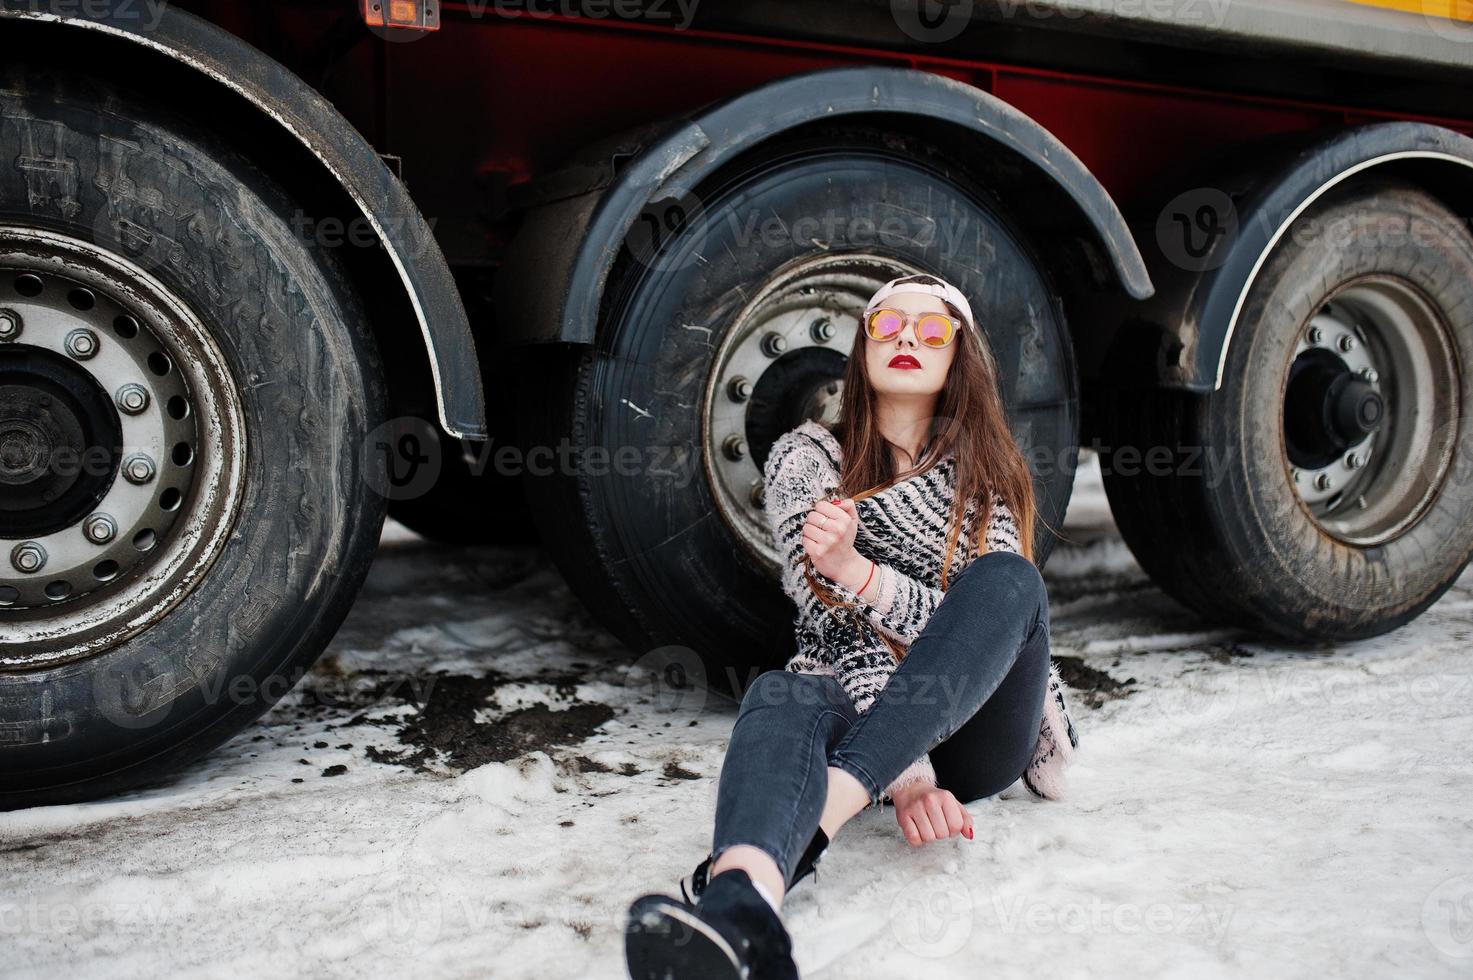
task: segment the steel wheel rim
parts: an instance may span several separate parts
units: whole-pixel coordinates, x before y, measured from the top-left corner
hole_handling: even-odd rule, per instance
[[[1454,458],[1458,437],[1461,378],[1451,330],[1435,306],[1413,283],[1377,274],[1350,281],[1331,294],[1300,332],[1286,373],[1280,433],[1287,478],[1302,508],[1319,529],[1337,540],[1360,547],[1373,547],[1395,539],[1415,524],[1433,502]],[[1382,405],[1382,419],[1361,439],[1348,438],[1342,429],[1332,434],[1324,449],[1343,447],[1333,460],[1320,465],[1324,456],[1297,450],[1292,432],[1306,430],[1304,400],[1295,400],[1296,369],[1311,363],[1332,364],[1364,392],[1372,392]],[[1333,429],[1316,421],[1309,429]]]
[[[220,349],[196,315],[153,276],[119,256],[82,241],[45,231],[0,226],[0,309],[20,328],[0,340],[0,356],[18,364],[17,351],[53,354],[91,378],[110,401],[122,437],[104,491],[80,520],[46,534],[16,538],[14,525],[0,541],[0,624],[0,669],[33,669],[99,653],[150,627],[193,590],[223,548],[239,506],[245,467],[245,427],[238,391]],[[41,411],[0,420],[11,481],[42,473],[32,465],[49,447],[35,433]],[[30,546],[40,546],[45,562],[34,571],[16,557]]]
[[[863,253],[796,258],[774,272],[732,319],[715,356],[704,395],[703,438],[707,478],[718,509],[743,545],[776,570],[781,559],[771,541],[764,521],[762,474],[755,460],[754,441],[764,452],[774,437],[809,417],[830,423],[837,418],[842,387],[839,377],[854,340],[864,305],[879,287],[893,278],[928,271],[893,257]]]

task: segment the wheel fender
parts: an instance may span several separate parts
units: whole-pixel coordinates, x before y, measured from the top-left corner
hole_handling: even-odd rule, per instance
[[[158,0],[96,0],[82,5],[69,0],[0,0],[0,20],[50,23],[107,37],[119,44],[147,49],[186,66],[213,84],[226,87],[303,146],[349,197],[382,245],[417,319],[433,376],[439,419],[448,432],[465,439],[487,436],[483,391],[470,325],[449,268],[429,226],[401,183],[357,130],[334,107],[284,66],[209,22]]]
[[[797,73],[700,109],[695,114],[586,146],[564,168],[541,181],[523,203],[529,209],[497,282],[498,308],[520,310],[508,339],[519,342],[593,342],[603,291],[619,249],[651,202],[681,198],[732,157],[807,122],[873,114],[901,115],[949,126],[990,142],[992,148],[1020,159],[1033,176],[1057,186],[1066,205],[1057,221],[1072,232],[1069,243],[1091,253],[1084,264],[1093,269],[1108,267],[1120,289],[1135,300],[1152,295],[1153,285],[1132,234],[1113,199],[1085,165],[1046,129],[1001,99],[957,80],[919,70],[878,67],[845,67]]]
[[[1161,289],[1149,318],[1156,328],[1174,337],[1171,353],[1157,364],[1156,384],[1204,393],[1220,388],[1230,345],[1246,333],[1240,316],[1260,269],[1297,218],[1338,184],[1367,173],[1393,174],[1413,180],[1464,214],[1473,202],[1473,139],[1448,129],[1424,123],[1394,121],[1359,125],[1327,133],[1320,131],[1294,141],[1248,173],[1212,183],[1226,193],[1213,195],[1234,213],[1214,216],[1215,225],[1231,230],[1217,240],[1199,272],[1173,266],[1151,252],[1152,275]]]

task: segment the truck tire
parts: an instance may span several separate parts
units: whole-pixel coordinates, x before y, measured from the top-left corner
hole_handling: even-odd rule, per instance
[[[683,666],[698,665],[710,690],[736,694],[756,672],[780,664],[793,643],[791,603],[777,585],[777,561],[761,512],[761,467],[775,438],[807,417],[833,417],[841,376],[864,303],[878,286],[899,275],[927,270],[967,291],[999,366],[1014,433],[1023,449],[1046,461],[1034,469],[1041,517],[1058,528],[1071,490],[1078,443],[1078,384],[1063,310],[1039,262],[996,202],[941,153],[917,140],[850,127],[834,127],[746,155],[684,200],[654,203],[623,249],[610,278],[598,338],[593,346],[532,350],[518,413],[529,449],[527,493],[543,539],[573,590],[598,618],[640,655],[655,648],[684,647]],[[1045,561],[1053,540],[1039,533],[1037,559]],[[546,462],[532,466],[539,447]]]
[[[128,95],[112,82],[13,61],[0,80],[0,437],[4,446],[0,509],[0,806],[8,808],[91,798],[158,779],[231,737],[278,699],[311,665],[342,621],[367,571],[383,523],[382,464],[362,448],[384,419],[386,390],[367,321],[330,255],[293,232],[297,207],[266,174],[207,131]]]
[[[1276,246],[1252,285],[1227,354],[1221,388],[1205,395],[1166,390],[1120,391],[1107,401],[1107,434],[1101,456],[1106,491],[1120,531],[1143,568],[1161,588],[1211,621],[1255,629],[1296,641],[1357,639],[1382,634],[1415,618],[1450,587],[1473,554],[1473,426],[1473,384],[1473,238],[1454,213],[1415,185],[1385,176],[1339,186],[1307,210]],[[1145,456],[1160,446],[1154,466]]]

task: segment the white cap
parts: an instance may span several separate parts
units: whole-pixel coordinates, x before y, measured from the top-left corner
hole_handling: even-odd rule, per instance
[[[976,327],[970,305],[964,295],[954,286],[937,277],[927,274],[919,274],[899,277],[888,282],[879,288],[870,299],[866,307],[866,311],[874,309],[887,297],[897,292],[918,292],[932,295],[942,299],[956,309],[960,313],[965,324],[976,334]]]

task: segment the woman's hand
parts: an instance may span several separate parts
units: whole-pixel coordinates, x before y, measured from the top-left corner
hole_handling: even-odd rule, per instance
[[[959,833],[968,839],[973,839],[973,824],[971,816],[950,791],[932,785],[915,784],[896,790],[893,799],[897,821],[908,842],[913,846],[945,839]]]
[[[858,588],[869,573],[869,561],[861,556],[853,546],[860,521],[852,498],[818,500],[806,517],[802,533],[804,546],[816,570],[827,577],[849,588]]]

